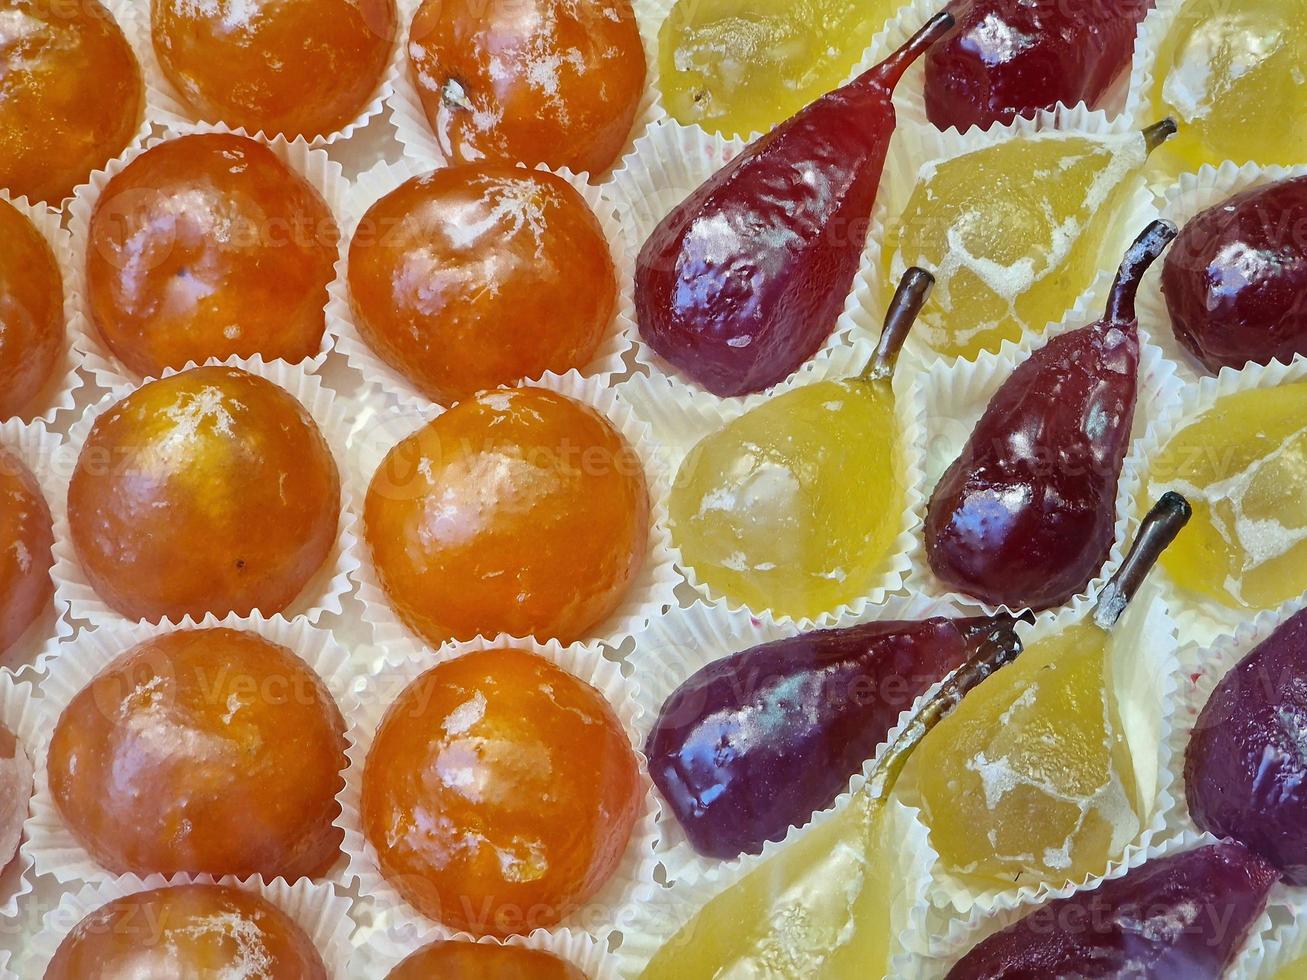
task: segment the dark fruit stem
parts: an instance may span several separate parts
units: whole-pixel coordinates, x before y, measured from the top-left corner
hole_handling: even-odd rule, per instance
[[[1173,118],[1167,117],[1145,128],[1142,132],[1145,141],[1147,153],[1151,153],[1177,133],[1178,129],[1177,123]]]
[[[934,275],[919,267],[912,267],[904,274],[888,307],[881,336],[876,350],[861,379],[868,381],[879,381],[891,378],[901,349],[935,283]]]
[[[952,28],[955,22],[953,16],[944,10],[932,17],[902,46],[882,62],[869,70],[856,81],[863,82],[874,82],[892,90],[909,66],[930,47]]]
[[[1109,323],[1126,323],[1136,321],[1135,298],[1143,275],[1176,236],[1179,230],[1173,223],[1160,219],[1151,223],[1132,244],[1124,257],[1109,295],[1104,320]]]
[[[1119,620],[1129,602],[1133,597],[1162,554],[1193,515],[1191,507],[1184,496],[1169,490],[1158,501],[1143,520],[1127,557],[1100,594],[1093,619],[1100,628],[1109,629]]]

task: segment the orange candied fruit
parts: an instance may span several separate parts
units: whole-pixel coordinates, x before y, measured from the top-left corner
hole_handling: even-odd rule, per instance
[[[616,272],[602,228],[582,196],[568,182],[550,173],[485,163],[443,169],[408,181],[375,203],[364,217],[350,247],[349,266],[351,302],[359,330],[372,349],[432,400],[448,405],[485,389],[588,365],[610,326],[616,305]]]
[[[573,642],[583,639],[618,608],[644,563],[648,545],[650,506],[645,476],[637,453],[603,416],[585,404],[546,389],[522,388],[483,392],[434,419],[393,448],[375,473],[365,501],[365,531],[379,578],[397,613],[415,632],[433,644],[503,634]]]
[[[418,911],[449,926],[477,934],[502,936],[551,925],[581,909],[615,873],[627,847],[640,806],[641,791],[635,751],[611,707],[597,690],[540,656],[520,650],[496,649],[461,655],[426,672],[400,694],[383,719],[364,766],[362,793],[362,828],[377,853],[383,875]]]
[[[57,206],[128,145],[141,125],[144,113],[144,85],[136,56],[114,19],[98,0],[0,0],[0,185],[15,195]]]
[[[72,476],[68,500],[71,537],[84,572],[100,598],[128,619],[152,621],[259,611],[268,617],[287,608],[324,564],[335,542],[340,510],[340,482],[334,459],[318,428],[304,407],[279,385],[239,369],[215,366],[193,369],[140,387],[100,415],[91,429]]]
[[[5,656],[41,616],[50,604],[54,592],[51,578],[53,535],[51,513],[36,478],[16,454],[0,448],[0,542],[4,543],[0,551],[0,663],[5,663]]]
[[[397,25],[396,0],[152,0],[152,43],[165,75],[193,112],[201,119],[245,129],[248,133],[313,138],[335,134],[356,120],[377,94],[396,43]]]
[[[0,200],[0,421],[14,417],[29,417],[31,407],[49,382],[64,353],[66,342],[62,275],[50,245],[27,216],[5,201]]]
[[[115,874],[199,874],[297,878],[323,876],[338,859],[343,832],[333,826],[345,766],[345,722],[333,698],[317,674],[293,652],[254,634],[222,628],[174,632],[150,639],[114,660],[71,700],[57,722],[48,754],[50,792],[69,829],[99,864]]]
[[[326,289],[333,278],[339,234],[329,208],[314,188],[263,144],[239,135],[197,134],[166,141],[146,151],[113,178],[102,191],[91,218],[86,258],[88,302],[97,331],[110,349],[131,370],[140,376],[160,376],[163,370],[235,355],[300,362],[318,353],[325,328]]]
[[[495,943],[448,940],[435,942],[414,953],[399,964],[388,974],[386,980],[429,980],[433,978],[493,978],[497,980],[587,980],[586,975],[571,963],[545,951]]]
[[[597,174],[609,171],[629,139],[645,88],[646,57],[630,0],[424,0],[411,25],[408,50],[411,72],[427,118],[446,157],[461,162],[489,159]]]

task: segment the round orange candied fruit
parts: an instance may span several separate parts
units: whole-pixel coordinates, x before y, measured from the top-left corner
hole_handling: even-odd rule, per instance
[[[589,406],[544,388],[517,388],[482,393],[437,417],[394,447],[374,474],[365,502],[365,531],[379,579],[399,617],[430,644],[504,634],[574,642],[583,639],[618,608],[644,563],[648,546],[650,505],[645,476],[637,453],[604,417]]]
[[[429,980],[433,978],[492,978],[496,980],[587,980],[586,975],[571,963],[548,952],[517,946],[483,942],[451,941],[435,942],[414,953],[391,970],[385,980]]]
[[[161,68],[183,100],[199,118],[256,133],[312,138],[334,135],[356,120],[378,93],[397,39],[396,0],[152,0],[152,39]]]
[[[0,420],[24,416],[47,385],[64,352],[66,343],[62,275],[50,245],[25,214],[6,201],[0,200]]]
[[[50,604],[53,594],[51,577],[53,537],[51,513],[36,478],[16,454],[0,448],[0,664],[13,652],[13,647],[40,617]]]
[[[282,980],[327,980],[327,969],[312,940],[288,914],[257,894],[222,885],[194,884],[143,891],[113,900],[86,916],[62,941],[45,972],[44,980],[124,980],[137,977],[182,978],[254,977]]]
[[[424,0],[412,21],[408,49],[411,73],[429,123],[445,156],[458,163],[489,159],[599,174],[610,170],[629,138],[645,87],[646,59],[631,0]]]
[[[240,135],[197,134],[170,140],[147,150],[113,178],[102,191],[91,218],[86,256],[88,303],[97,331],[114,354],[138,376],[160,376],[164,370],[234,355],[299,362],[318,353],[325,327],[325,306],[337,256],[339,233],[329,208],[314,188],[263,144]]]
[[[515,649],[495,649],[456,656],[422,675],[401,693],[386,713],[367,756],[362,781],[362,823],[385,877],[416,910],[449,926],[481,935],[509,935],[551,925],[581,909],[614,874],[626,849],[640,806],[641,790],[635,753],[612,708],[597,690],[540,656]]]
[[[94,423],[77,462],[67,497],[71,537],[82,568],[99,597],[128,619],[152,621],[259,611],[268,616],[287,609],[323,565],[335,542],[340,511],[340,480],[332,454],[311,416],[297,400],[277,384],[236,368],[213,366],[190,370],[140,387],[103,413]]]
[[[342,832],[333,826],[345,765],[345,722],[327,687],[311,668],[291,651],[252,633],[219,628],[173,632],[144,642],[113,661],[73,698],[57,721],[47,758],[51,794],[69,829],[98,863],[115,874],[200,874],[294,879],[323,876],[339,857]]]
[[[114,19],[98,0],[0,0],[0,185],[16,195],[57,205],[130,143],[144,116],[144,84],[136,56]]]
[[[611,324],[617,296],[616,270],[600,224],[582,196],[560,176],[501,164],[485,163],[443,169],[408,181],[375,203],[365,216],[351,244],[348,271],[352,306],[359,332],[378,355],[432,400],[448,405],[485,389],[589,364]]]

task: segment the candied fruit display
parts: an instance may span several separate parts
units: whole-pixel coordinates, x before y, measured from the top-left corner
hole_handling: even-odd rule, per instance
[[[587,980],[586,975],[574,965],[548,952],[517,946],[483,942],[476,943],[450,940],[434,943],[412,954],[389,972],[385,980],[430,980],[434,978],[504,980]]]
[[[87,302],[96,330],[115,356],[139,376],[158,377],[165,369],[234,356],[298,362],[318,354],[325,327],[324,310],[337,256],[338,232],[329,208],[315,189],[264,145],[244,136],[213,133],[184,136],[153,146],[111,179],[101,192],[91,217],[86,248]]]
[[[645,562],[649,544],[651,507],[643,466],[638,454],[601,414],[581,402],[546,389],[522,388],[483,392],[436,418],[393,447],[374,475],[364,505],[365,532],[379,579],[396,612],[412,630],[432,644],[503,634],[573,642],[581,640],[618,609]]]
[[[341,504],[340,480],[331,451],[308,411],[281,386],[237,368],[217,366],[198,368],[143,385],[99,416],[89,432],[70,482],[68,512],[72,541],[85,575],[101,600],[129,619],[180,621],[184,616],[274,614],[290,606],[325,563],[336,541]]]
[[[254,133],[311,139],[333,135],[356,120],[378,93],[398,37],[398,15],[394,0],[151,0],[152,43],[163,73],[196,117]]]
[[[412,682],[389,707],[366,758],[362,788],[362,825],[387,880],[418,911],[451,927],[485,935],[524,933],[553,924],[582,908],[614,874],[626,850],[643,799],[636,756],[616,714],[599,691],[539,656],[508,648],[467,653],[439,665]]]
[[[30,415],[33,404],[46,387],[64,354],[66,344],[63,283],[62,275],[51,247],[29,218],[7,201],[0,199],[0,421]]]
[[[136,55],[109,11],[97,0],[60,3],[49,0],[0,0],[0,185],[14,196],[58,205],[129,145],[141,125],[145,107],[144,84]]]
[[[50,607],[54,589],[50,574],[54,541],[52,516],[40,486],[33,474],[16,454],[0,447],[0,575],[0,664],[5,664],[17,643]]]
[[[63,940],[45,972],[44,980],[126,980],[148,977],[206,980],[234,977],[268,980],[328,980],[328,971],[310,937],[289,915],[259,895],[218,884],[190,884],[138,892],[113,900],[84,917]]]
[[[342,832],[333,826],[345,766],[345,721],[324,682],[293,652],[255,634],[220,628],[169,633],[142,643],[111,662],[64,708],[52,735],[47,762],[50,791],[67,827],[99,864],[116,874],[184,873],[294,879],[323,876],[339,857]]]
[[[15,861],[23,837],[24,825],[27,820],[34,786],[32,761],[23,745],[11,730],[0,723],[0,872],[7,870]]]
[[[629,139],[645,91],[646,58],[631,0],[423,0],[412,22],[407,47],[410,72],[424,111],[445,157],[458,163],[486,160],[547,166],[598,175],[610,170]]]
[[[358,330],[373,351],[432,400],[448,405],[503,384],[588,366],[608,331],[618,302],[616,270],[602,227],[582,196],[560,176],[493,163],[448,167],[408,181],[370,207],[350,245],[348,271],[351,307]]]

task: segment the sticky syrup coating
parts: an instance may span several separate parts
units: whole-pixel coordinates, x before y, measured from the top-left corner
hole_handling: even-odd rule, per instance
[[[255,634],[220,628],[171,633],[146,641],[114,661],[74,697],[57,722],[48,753],[50,791],[68,827],[99,864],[115,874],[179,873],[298,878],[323,876],[338,857],[343,832],[331,826],[340,809],[334,798],[343,786],[345,720],[322,680],[293,652]]]
[[[232,887],[209,884],[193,884],[140,892],[111,901],[85,917],[63,940],[45,972],[45,980],[135,980],[142,977],[204,978],[255,977],[265,980],[326,980],[328,972],[310,937],[287,913],[258,895]]]
[[[248,132],[311,138],[333,135],[355,121],[377,94],[398,36],[397,10],[394,0],[213,0],[204,4],[188,0],[151,0],[153,46],[163,72],[192,111],[201,119],[221,122]]]
[[[284,388],[240,369],[217,366],[192,370],[141,386],[99,417],[90,431],[71,480],[68,505],[72,541],[85,574],[100,598],[127,618],[155,622],[164,616],[177,623],[185,616],[247,614],[256,609],[269,616],[288,608],[323,565],[335,542],[340,510],[340,480],[331,452],[309,413]]]
[[[483,163],[442,169],[407,182],[371,206],[352,242],[349,263],[350,296],[357,326],[372,350],[431,399],[447,405],[480,391],[523,379],[585,367],[593,358],[613,318],[617,292],[616,271],[602,228],[582,196],[558,175],[499,164]]]
[[[50,246],[28,217],[7,202],[0,199],[0,421],[15,417],[31,418],[33,403],[46,387],[63,354],[66,344],[62,275]]]
[[[460,941],[442,941],[431,944],[412,954],[390,971],[386,980],[428,980],[433,977],[468,978],[487,977],[496,980],[587,980],[586,975],[573,964],[548,952],[509,945]]]
[[[609,170],[628,141],[645,88],[646,59],[631,0],[424,0],[411,25],[407,50],[411,75],[440,147],[448,159],[464,162],[489,159],[599,174]]]
[[[31,798],[33,793],[33,767],[30,757],[21,742],[9,728],[0,724],[0,873],[6,871],[14,862],[22,840],[23,826],[29,815]]]
[[[496,649],[457,656],[422,675],[400,694],[384,717],[365,763],[362,793],[362,828],[377,852],[382,873],[413,907],[449,926],[480,934],[507,935],[553,924],[585,905],[613,875],[625,851],[640,807],[641,792],[636,756],[613,710],[599,691],[543,658],[520,650]]]
[[[375,472],[365,503],[365,532],[379,578],[394,608],[411,629],[432,643],[503,634],[573,642],[584,638],[619,607],[646,560],[649,530],[649,496],[641,462],[635,451],[604,417],[585,404],[543,388],[486,391],[446,412],[396,445]]]
[[[98,0],[78,0],[74,4],[52,0],[0,0],[0,185],[15,196],[57,205],[129,144],[141,123],[144,110],[144,86],[137,58],[113,17]]]
[[[0,447],[0,665],[13,656],[13,647],[49,606],[54,592],[49,572],[53,564],[52,549],[54,540],[51,513],[36,478],[16,454]]]
[[[167,369],[234,355],[299,362],[318,353],[325,326],[324,309],[337,255],[338,230],[327,204],[305,178],[288,167],[267,146],[239,135],[197,134],[161,143],[141,155],[107,184],[92,213],[86,257],[88,303],[97,331],[114,354],[139,377],[158,377]]]

